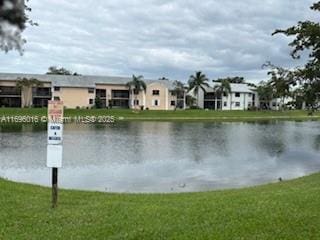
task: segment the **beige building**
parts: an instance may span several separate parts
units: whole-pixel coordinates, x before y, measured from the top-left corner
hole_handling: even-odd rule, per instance
[[[38,107],[46,107],[48,100],[53,99],[58,100],[62,100],[67,108],[91,108],[96,105],[96,101],[100,102],[101,108],[130,108],[139,109],[162,110],[173,110],[177,108],[185,109],[185,93],[181,94],[176,94],[173,82],[168,80],[145,80],[147,87],[146,91],[135,92],[130,90],[126,85],[132,78],[118,77],[88,76],[50,75],[28,74],[8,74],[0,73],[0,107],[25,107],[29,106]],[[39,80],[42,84],[39,86],[33,86],[21,88],[17,88],[17,80],[24,78],[31,79],[33,78]]]

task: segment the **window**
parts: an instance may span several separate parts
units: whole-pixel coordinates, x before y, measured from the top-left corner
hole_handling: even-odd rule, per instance
[[[139,105],[139,100],[135,99],[137,100],[134,100],[134,105],[137,106]]]
[[[176,104],[176,102],[175,101],[171,101],[171,106],[175,106]]]
[[[224,102],[224,107],[227,107],[227,102]]]
[[[106,98],[106,89],[96,89],[96,97],[102,98]]]
[[[9,87],[1,86],[0,89],[0,95],[21,95],[21,90],[19,88],[15,87]]]
[[[33,87],[32,90],[32,94],[35,98],[35,96],[40,97],[47,97],[51,98],[51,88],[37,87]]]
[[[55,85],[54,90],[55,91],[60,91],[60,87],[56,87]]]
[[[159,100],[153,100],[153,106],[158,106],[159,104]]]
[[[54,96],[54,100],[56,101],[60,101],[60,97],[58,96]]]
[[[223,92],[223,96],[226,97],[227,97],[227,93],[225,92]]]
[[[235,97],[240,97],[240,93],[238,92],[236,92],[235,95]]]
[[[160,95],[160,91],[158,90],[154,90],[152,91],[153,95],[158,95],[156,96]]]
[[[134,89],[133,93],[134,91],[134,95],[138,95],[139,94],[139,90],[138,89]]]
[[[215,100],[216,96],[217,95],[213,92],[209,93],[211,92],[208,92],[204,93],[204,99],[207,100]]]
[[[273,107],[276,107],[277,104],[274,102],[272,104]]]
[[[89,99],[89,104],[93,104],[93,99]]]
[[[240,102],[236,102],[235,105],[236,107],[240,107]]]
[[[94,93],[94,88],[88,88],[88,93]]]
[[[115,98],[119,98],[117,99],[122,98],[129,99],[129,91],[127,90],[113,90],[111,91],[113,100]]]

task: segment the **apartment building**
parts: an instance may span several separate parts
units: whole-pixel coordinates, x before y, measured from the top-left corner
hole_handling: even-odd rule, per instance
[[[40,107],[46,107],[48,101],[52,98],[56,100],[60,100],[64,102],[65,107],[70,108],[89,108],[94,107],[96,98],[98,98],[102,106],[106,108],[128,108],[139,109],[162,110],[173,110],[178,108],[185,109],[185,94],[176,94],[173,82],[168,80],[145,80],[147,87],[146,91],[130,91],[126,84],[133,79],[122,77],[87,76],[57,75],[23,74],[12,74],[0,73],[0,107],[23,107],[27,106]],[[24,78],[31,79],[36,79],[41,82],[41,86],[36,86],[21,88],[17,88],[17,81]]]
[[[192,90],[187,94],[197,99],[197,103],[198,107],[203,109],[220,110],[246,110],[252,107],[259,106],[259,101],[257,93],[250,87],[246,84],[235,84],[231,83],[230,85],[231,89],[231,93],[219,93],[214,90],[214,87],[220,83],[210,83],[210,87],[206,87],[204,92],[201,88],[196,96]]]

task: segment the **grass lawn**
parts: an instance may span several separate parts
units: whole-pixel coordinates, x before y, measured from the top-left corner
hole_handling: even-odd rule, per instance
[[[59,206],[57,210],[50,209],[51,189],[42,187],[0,180],[0,239],[108,239],[260,239],[320,239],[320,174],[315,174],[310,176],[291,181],[244,189],[194,193],[172,194],[117,194],[60,190]]]
[[[65,117],[86,116],[113,116],[117,119],[126,120],[154,120],[152,121],[161,120],[165,121],[176,120],[197,120],[220,121],[262,120],[277,119],[282,120],[291,120],[320,119],[320,112],[316,112],[313,116],[308,116],[307,111],[216,111],[194,110],[160,111],[135,111],[128,109],[89,109],[91,110],[83,109],[65,109]],[[2,116],[47,116],[47,109],[43,108],[19,109],[21,108],[0,108],[0,121]]]

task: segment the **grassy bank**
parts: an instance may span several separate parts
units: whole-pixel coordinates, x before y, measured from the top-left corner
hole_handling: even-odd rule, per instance
[[[54,210],[50,208],[51,189],[36,186],[21,184],[0,180],[0,239],[115,239],[260,239],[320,239],[320,186],[320,173],[291,181],[245,189],[182,194],[159,195],[161,194],[148,195],[111,194],[91,192],[72,191],[64,190],[60,191],[60,201],[58,209]]]
[[[91,110],[83,109],[65,109],[65,117],[88,116],[113,116],[119,120],[151,120],[155,121],[160,120],[166,121],[175,120],[197,120],[220,121],[264,120],[276,119],[283,120],[297,120],[316,119],[320,119],[320,112],[316,112],[313,116],[308,116],[307,111],[213,111],[197,110],[157,111],[135,111],[128,109],[89,109]],[[28,109],[0,108],[0,118],[4,116],[46,116],[47,110],[38,108]]]

